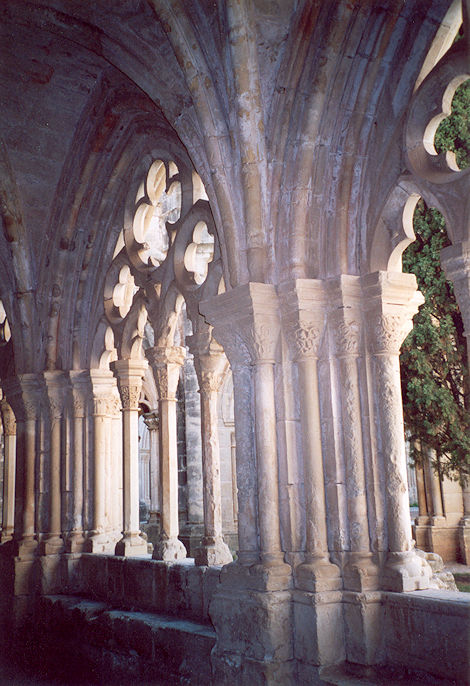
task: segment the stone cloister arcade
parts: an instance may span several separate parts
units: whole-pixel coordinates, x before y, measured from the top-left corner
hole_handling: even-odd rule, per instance
[[[135,675],[168,669],[198,684],[331,684],[336,666],[405,668],[467,683],[470,663],[468,644],[441,640],[443,634],[470,635],[469,605],[459,597],[434,590],[431,568],[411,540],[398,352],[422,300],[413,275],[401,273],[401,255],[413,238],[412,215],[420,196],[444,213],[451,243],[441,257],[470,333],[469,173],[458,168],[452,153],[437,155],[433,142],[438,123],[449,114],[454,90],[470,76],[468,1],[374,2],[263,0],[124,0],[115,3],[56,0],[6,0],[1,6],[0,137],[0,389],[4,443],[3,510],[0,552],[2,636],[6,647],[51,635],[56,642],[107,670],[118,663]],[[193,559],[188,559],[178,525],[177,387],[186,356],[193,356],[200,397],[201,492],[196,495],[204,526]],[[139,523],[139,410],[158,431],[158,464],[149,473],[158,496],[159,534],[151,557]],[[224,538],[220,468],[232,455],[220,449],[218,429],[223,386],[233,384],[233,522],[237,519],[235,560]],[[460,536],[470,541],[470,495],[465,491]],[[179,638],[162,650],[169,624]],[[463,39],[452,44],[463,21]],[[85,652],[98,639],[99,653]]]

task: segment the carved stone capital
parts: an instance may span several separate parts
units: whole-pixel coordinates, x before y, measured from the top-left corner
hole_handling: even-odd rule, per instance
[[[364,306],[364,313],[367,330],[367,335],[370,352],[377,355],[398,355],[402,344],[404,340],[412,328],[412,320],[420,305],[424,302],[424,298],[416,288],[416,280],[413,274],[380,272],[368,275],[363,280]]]
[[[93,406],[93,414],[96,416],[111,416],[113,413],[113,405],[116,403],[115,396],[116,381],[111,371],[98,369],[90,370],[90,376],[92,392]]]
[[[77,418],[84,418],[86,414],[88,400],[91,396],[91,389],[88,374],[86,371],[80,370],[69,371],[69,375],[72,388],[72,394],[74,417]]]
[[[132,385],[127,382],[118,382],[121,396],[122,406],[124,410],[138,410],[138,406],[139,402],[142,384],[132,384]]]
[[[66,398],[66,378],[63,372],[57,371],[49,371],[44,373],[50,413],[52,419],[57,420],[61,419],[64,413]]]
[[[37,374],[21,374],[16,377],[6,379],[3,383],[3,388],[7,399],[14,412],[17,422],[24,421],[34,421],[41,415],[41,411],[43,400],[43,387]]]
[[[213,370],[201,370],[199,375],[198,373],[200,389],[202,393],[218,392],[222,384],[223,376],[220,372]]]
[[[412,320],[408,313],[398,314],[387,314],[379,313],[371,316],[368,322],[368,338],[370,343],[371,351],[375,354],[381,354],[398,355],[402,344],[408,334],[412,328]]]
[[[223,345],[231,363],[230,352],[225,346],[223,341],[223,332],[232,329],[235,335],[241,338],[249,352],[252,364],[272,363],[276,361],[280,329],[278,299],[274,285],[255,283],[249,283],[200,303],[200,311],[205,317],[207,322],[213,326],[215,338]]]
[[[8,436],[12,436],[16,435],[16,421],[14,413],[11,407],[7,401],[4,399],[0,401],[0,409],[2,420],[3,426],[3,430],[4,434]]]
[[[160,400],[166,399],[173,400],[175,399],[179,377],[180,369],[184,361],[186,352],[184,348],[175,346],[168,348],[157,346],[146,350],[146,355],[153,370],[159,396]]]
[[[159,427],[159,418],[158,414],[156,410],[143,414],[143,420],[149,431],[157,431]]]
[[[111,366],[117,378],[122,404],[123,410],[137,410],[141,392],[143,379],[146,370],[148,366],[147,360],[140,360],[127,359],[123,360],[118,360],[112,363]]]
[[[295,281],[282,284],[279,288],[282,321],[290,350],[294,360],[298,361],[309,358],[318,358],[325,328],[325,303],[323,282],[311,279],[298,279]]]

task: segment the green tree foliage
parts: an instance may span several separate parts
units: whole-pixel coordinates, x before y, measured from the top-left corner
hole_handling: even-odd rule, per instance
[[[453,286],[446,278],[440,266],[440,250],[449,243],[443,217],[436,209],[427,208],[421,200],[415,210],[414,221],[416,240],[403,255],[403,269],[416,275],[419,288],[425,296],[425,302],[414,319],[414,327],[402,346],[401,361],[401,372],[405,425],[415,449],[414,459],[419,462],[422,458],[421,449],[431,448],[435,451],[436,459],[435,467],[442,473],[455,478],[463,478],[470,473],[470,415],[466,408],[467,368],[466,342],[463,333],[463,321],[453,293]]]
[[[442,121],[437,130],[435,137],[435,148],[438,153],[451,150],[456,154],[456,160],[460,169],[464,169],[470,166],[470,80],[466,80],[457,90],[452,101],[452,111],[451,115]]]
[[[470,474],[470,402],[467,351],[462,318],[454,296],[452,284],[446,279],[440,265],[440,250],[449,244],[443,216],[420,200],[414,213],[414,229],[417,239],[403,254],[403,269],[416,275],[419,288],[425,296],[425,302],[414,319],[414,328],[403,344],[401,358],[401,370],[405,425],[414,447],[414,459],[419,462],[423,456],[421,452],[430,448],[435,452],[434,468],[442,474],[465,481]],[[453,150],[456,154],[457,163],[462,170],[470,165],[470,79],[457,89],[452,104],[452,114],[441,123],[436,133],[435,146],[438,152]]]

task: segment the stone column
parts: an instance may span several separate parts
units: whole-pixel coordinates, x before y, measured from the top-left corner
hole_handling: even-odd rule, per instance
[[[144,422],[149,432],[150,450],[150,506],[149,521],[147,529],[148,540],[154,545],[158,538],[160,529],[161,493],[160,465],[159,452],[159,419],[157,410],[153,410],[143,415]]]
[[[333,302],[330,317],[330,325],[339,375],[340,398],[341,406],[342,445],[346,482],[347,508],[349,531],[349,551],[345,554],[346,562],[343,572],[345,589],[355,591],[377,590],[379,583],[379,571],[370,549],[364,456],[363,433],[360,382],[358,365],[359,357],[363,354],[362,341],[363,326],[361,307],[361,287],[359,278],[344,275],[332,285],[331,294]]]
[[[229,674],[234,684],[242,673],[247,684],[271,680],[288,683],[287,673],[294,659],[291,567],[284,563],[280,537],[279,487],[274,390],[274,367],[280,330],[277,295],[273,286],[259,283],[249,283],[200,303],[200,310],[213,328],[214,337],[223,347],[232,367],[233,378],[237,461],[239,554],[237,562],[223,566],[218,585],[212,597],[209,613],[217,634],[217,640],[211,655],[214,674]]]
[[[200,394],[201,414],[204,527],[204,536],[201,547],[197,549],[195,561],[197,565],[222,565],[232,562],[233,558],[227,545],[223,540],[220,471],[220,458],[218,428],[217,400],[223,377],[225,359],[222,348],[210,339],[210,332],[196,334],[187,338],[190,349],[194,356],[196,372],[198,377]]]
[[[253,391],[255,422],[255,434],[259,543],[262,573],[276,584],[288,584],[287,577],[290,573],[290,567],[284,563],[280,537],[280,524],[277,444],[274,393],[274,368],[279,340],[280,327],[277,295],[274,287],[268,284],[250,283],[201,304],[200,309],[214,328],[215,338],[221,329],[222,337],[218,339],[224,346],[223,334],[233,340],[235,333],[242,339],[250,355],[253,372]],[[242,504],[239,499],[239,532],[242,526]],[[238,488],[242,487],[243,480],[237,472]],[[234,372],[234,393],[238,382]],[[237,407],[235,407],[236,425],[238,420]],[[254,526],[253,519],[249,524],[252,530]],[[227,329],[232,330],[232,335],[228,336]],[[239,447],[237,434],[237,456]]]
[[[363,277],[364,308],[368,334],[368,348],[370,353],[373,373],[373,391],[378,453],[383,465],[385,482],[388,546],[388,553],[382,574],[383,589],[395,591],[405,591],[427,588],[429,584],[429,571],[414,552],[412,539],[407,486],[406,459],[399,365],[399,353],[402,342],[412,327],[412,319],[423,299],[416,289],[415,275],[387,272],[379,272]]]
[[[306,534],[305,561],[295,569],[296,587],[308,591],[334,590],[342,586],[338,567],[330,562],[328,552],[325,490],[317,364],[319,351],[324,332],[326,304],[323,283],[319,281],[302,279],[283,285],[280,289],[282,308],[282,318],[292,356],[297,365],[298,373],[301,433],[302,437],[302,456],[304,479]]]
[[[214,329],[214,336],[222,346],[231,366],[234,392],[235,439],[238,529],[238,548],[237,561],[240,565],[248,567],[260,561],[258,525],[257,480],[256,455],[254,449],[254,433],[253,418],[254,414],[252,390],[253,383],[251,361],[248,350],[240,335],[235,332],[231,323],[226,323],[222,320]]]
[[[17,423],[17,437],[15,483],[15,521],[13,539],[14,555],[24,560],[29,559],[35,554],[38,543],[35,525],[36,506],[35,493],[35,482],[37,463],[37,447],[39,439],[39,420],[41,416],[42,390],[38,376],[34,374],[22,374],[17,377],[4,383],[4,390],[7,399],[14,411]]]
[[[426,494],[424,474],[423,466],[417,464],[415,467],[418,501],[418,516],[416,521],[416,525],[429,524],[429,518]]]
[[[49,489],[49,530],[42,543],[42,551],[44,555],[60,553],[63,549],[64,543],[61,533],[62,527],[61,517],[62,463],[63,438],[62,433],[62,425],[64,413],[65,391],[63,371],[50,371],[44,373],[49,406],[50,424]]]
[[[108,370],[92,369],[90,373],[93,403],[93,503],[91,520],[93,529],[89,532],[85,548],[89,552],[95,552],[99,553],[108,552],[109,541],[105,529],[105,509],[107,505],[105,495],[106,491],[105,478],[105,470],[107,455],[107,440],[111,427],[110,419],[113,390],[115,382],[112,372]]]
[[[14,531],[15,505],[15,479],[16,457],[16,420],[13,410],[5,398],[0,401],[0,409],[2,420],[4,440],[4,463],[3,486],[2,521],[2,528],[0,536],[0,543],[2,544],[12,540]]]
[[[84,508],[84,463],[87,456],[85,433],[86,428],[87,406],[88,401],[91,396],[91,391],[88,373],[84,371],[71,371],[69,375],[72,386],[73,408],[73,455],[72,478],[72,528],[66,543],[66,550],[71,553],[83,551],[85,541],[83,516]]]
[[[160,511],[161,495],[159,485],[160,480],[158,435],[159,427],[159,421],[158,412],[154,410],[143,415],[144,422],[149,432],[150,452],[150,516],[155,515]]]
[[[129,556],[141,556],[147,554],[147,542],[141,537],[139,518],[139,476],[138,453],[138,417],[139,401],[144,374],[148,364],[146,360],[118,360],[111,365],[117,377],[122,402],[123,426],[123,537],[116,545],[115,551],[116,555]]]
[[[467,360],[470,365],[470,242],[462,242],[443,249],[441,253],[441,263],[448,279],[453,283],[455,296],[460,309],[465,329],[464,333],[467,344]],[[470,479],[463,488],[463,515],[459,525],[459,540],[461,557],[464,564],[470,565]],[[470,395],[470,389],[467,387],[467,395]],[[466,383],[470,385],[470,380]]]
[[[179,531],[178,510],[178,477],[176,419],[176,393],[180,369],[183,363],[186,349],[179,347],[166,348],[160,347],[146,349],[146,355],[153,370],[159,396],[159,410],[160,422],[159,443],[161,466],[161,529],[160,540],[154,550],[153,555],[154,559],[169,560],[182,559],[186,557],[186,549],[178,538]]]

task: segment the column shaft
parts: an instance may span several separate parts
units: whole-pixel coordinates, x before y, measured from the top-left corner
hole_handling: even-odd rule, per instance
[[[0,543],[5,543],[13,538],[14,528],[15,506],[15,480],[16,458],[16,420],[12,409],[6,400],[2,400],[0,404],[3,425],[4,447],[3,501],[2,510],[2,528],[0,538]]]

